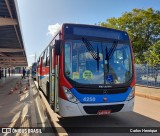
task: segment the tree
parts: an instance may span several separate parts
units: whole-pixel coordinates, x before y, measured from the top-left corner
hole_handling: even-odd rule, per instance
[[[148,51],[144,53],[145,59],[147,61],[147,65],[148,63],[151,67],[152,66],[160,65],[160,40],[153,45],[149,47]]]
[[[159,40],[160,40],[160,11],[156,11],[151,8],[150,8],[146,10],[142,9],[134,9],[130,12],[125,12],[121,17],[117,18],[110,18],[105,22],[103,22],[99,25],[104,26],[109,28],[113,28],[126,31],[128,32],[132,42],[133,46],[133,50],[135,55],[135,59],[136,63],[144,63],[146,62],[144,54],[148,49],[148,48]]]
[[[159,41],[155,43],[155,44],[150,47],[149,47],[148,51],[144,53],[145,59],[146,60],[148,65],[152,67],[153,70],[154,68],[154,73],[151,74],[151,75],[155,80],[155,85],[157,83],[158,73],[158,65],[160,65],[160,39]]]

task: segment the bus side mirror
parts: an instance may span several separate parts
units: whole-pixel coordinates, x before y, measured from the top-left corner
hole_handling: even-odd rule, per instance
[[[57,55],[61,55],[62,48],[61,43],[62,45],[62,41],[60,40],[55,40],[55,54]]]

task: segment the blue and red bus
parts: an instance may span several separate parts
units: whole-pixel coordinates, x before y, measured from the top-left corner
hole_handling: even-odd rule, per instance
[[[33,63],[32,64],[31,71],[31,75],[34,80],[36,80],[36,75],[37,63],[35,62]]]
[[[38,84],[41,89],[45,95],[50,105],[52,106],[53,110],[63,117],[77,116],[92,115],[104,115],[116,112],[123,112],[132,111],[134,106],[135,84],[134,59],[133,57],[132,46],[128,34],[124,31],[117,30],[109,28],[98,26],[77,24],[73,24],[65,23],[61,27],[57,33],[49,44],[39,57],[38,62],[38,66],[37,70],[38,76]]]

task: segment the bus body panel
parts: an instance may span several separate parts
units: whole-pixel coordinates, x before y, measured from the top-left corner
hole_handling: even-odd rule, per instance
[[[42,67],[42,72],[40,77],[41,83],[41,87],[45,94],[46,96],[47,94],[47,82],[49,82],[49,67]]]
[[[33,63],[32,66],[32,67],[31,71],[32,69],[31,74],[33,79],[36,80],[36,75],[37,75],[36,71],[37,67],[37,63]]]
[[[94,94],[81,94],[77,92],[73,87],[71,90],[71,91],[76,98],[82,103],[105,103],[103,102],[107,103],[118,102],[122,102],[126,100],[132,89],[133,88],[128,88],[128,89],[125,93],[111,94],[96,94],[98,95]],[[104,102],[104,98],[106,99]]]

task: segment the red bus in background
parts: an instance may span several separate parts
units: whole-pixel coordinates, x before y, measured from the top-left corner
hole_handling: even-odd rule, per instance
[[[76,116],[93,115],[104,115],[116,112],[132,111],[134,106],[135,78],[134,65],[132,49],[131,43],[129,37],[127,33],[123,31],[107,28],[98,26],[77,24],[71,24],[67,23],[62,25],[58,32],[40,56],[37,63],[37,71],[38,85],[45,95],[49,103],[52,107],[54,111],[58,113],[64,117]]]

